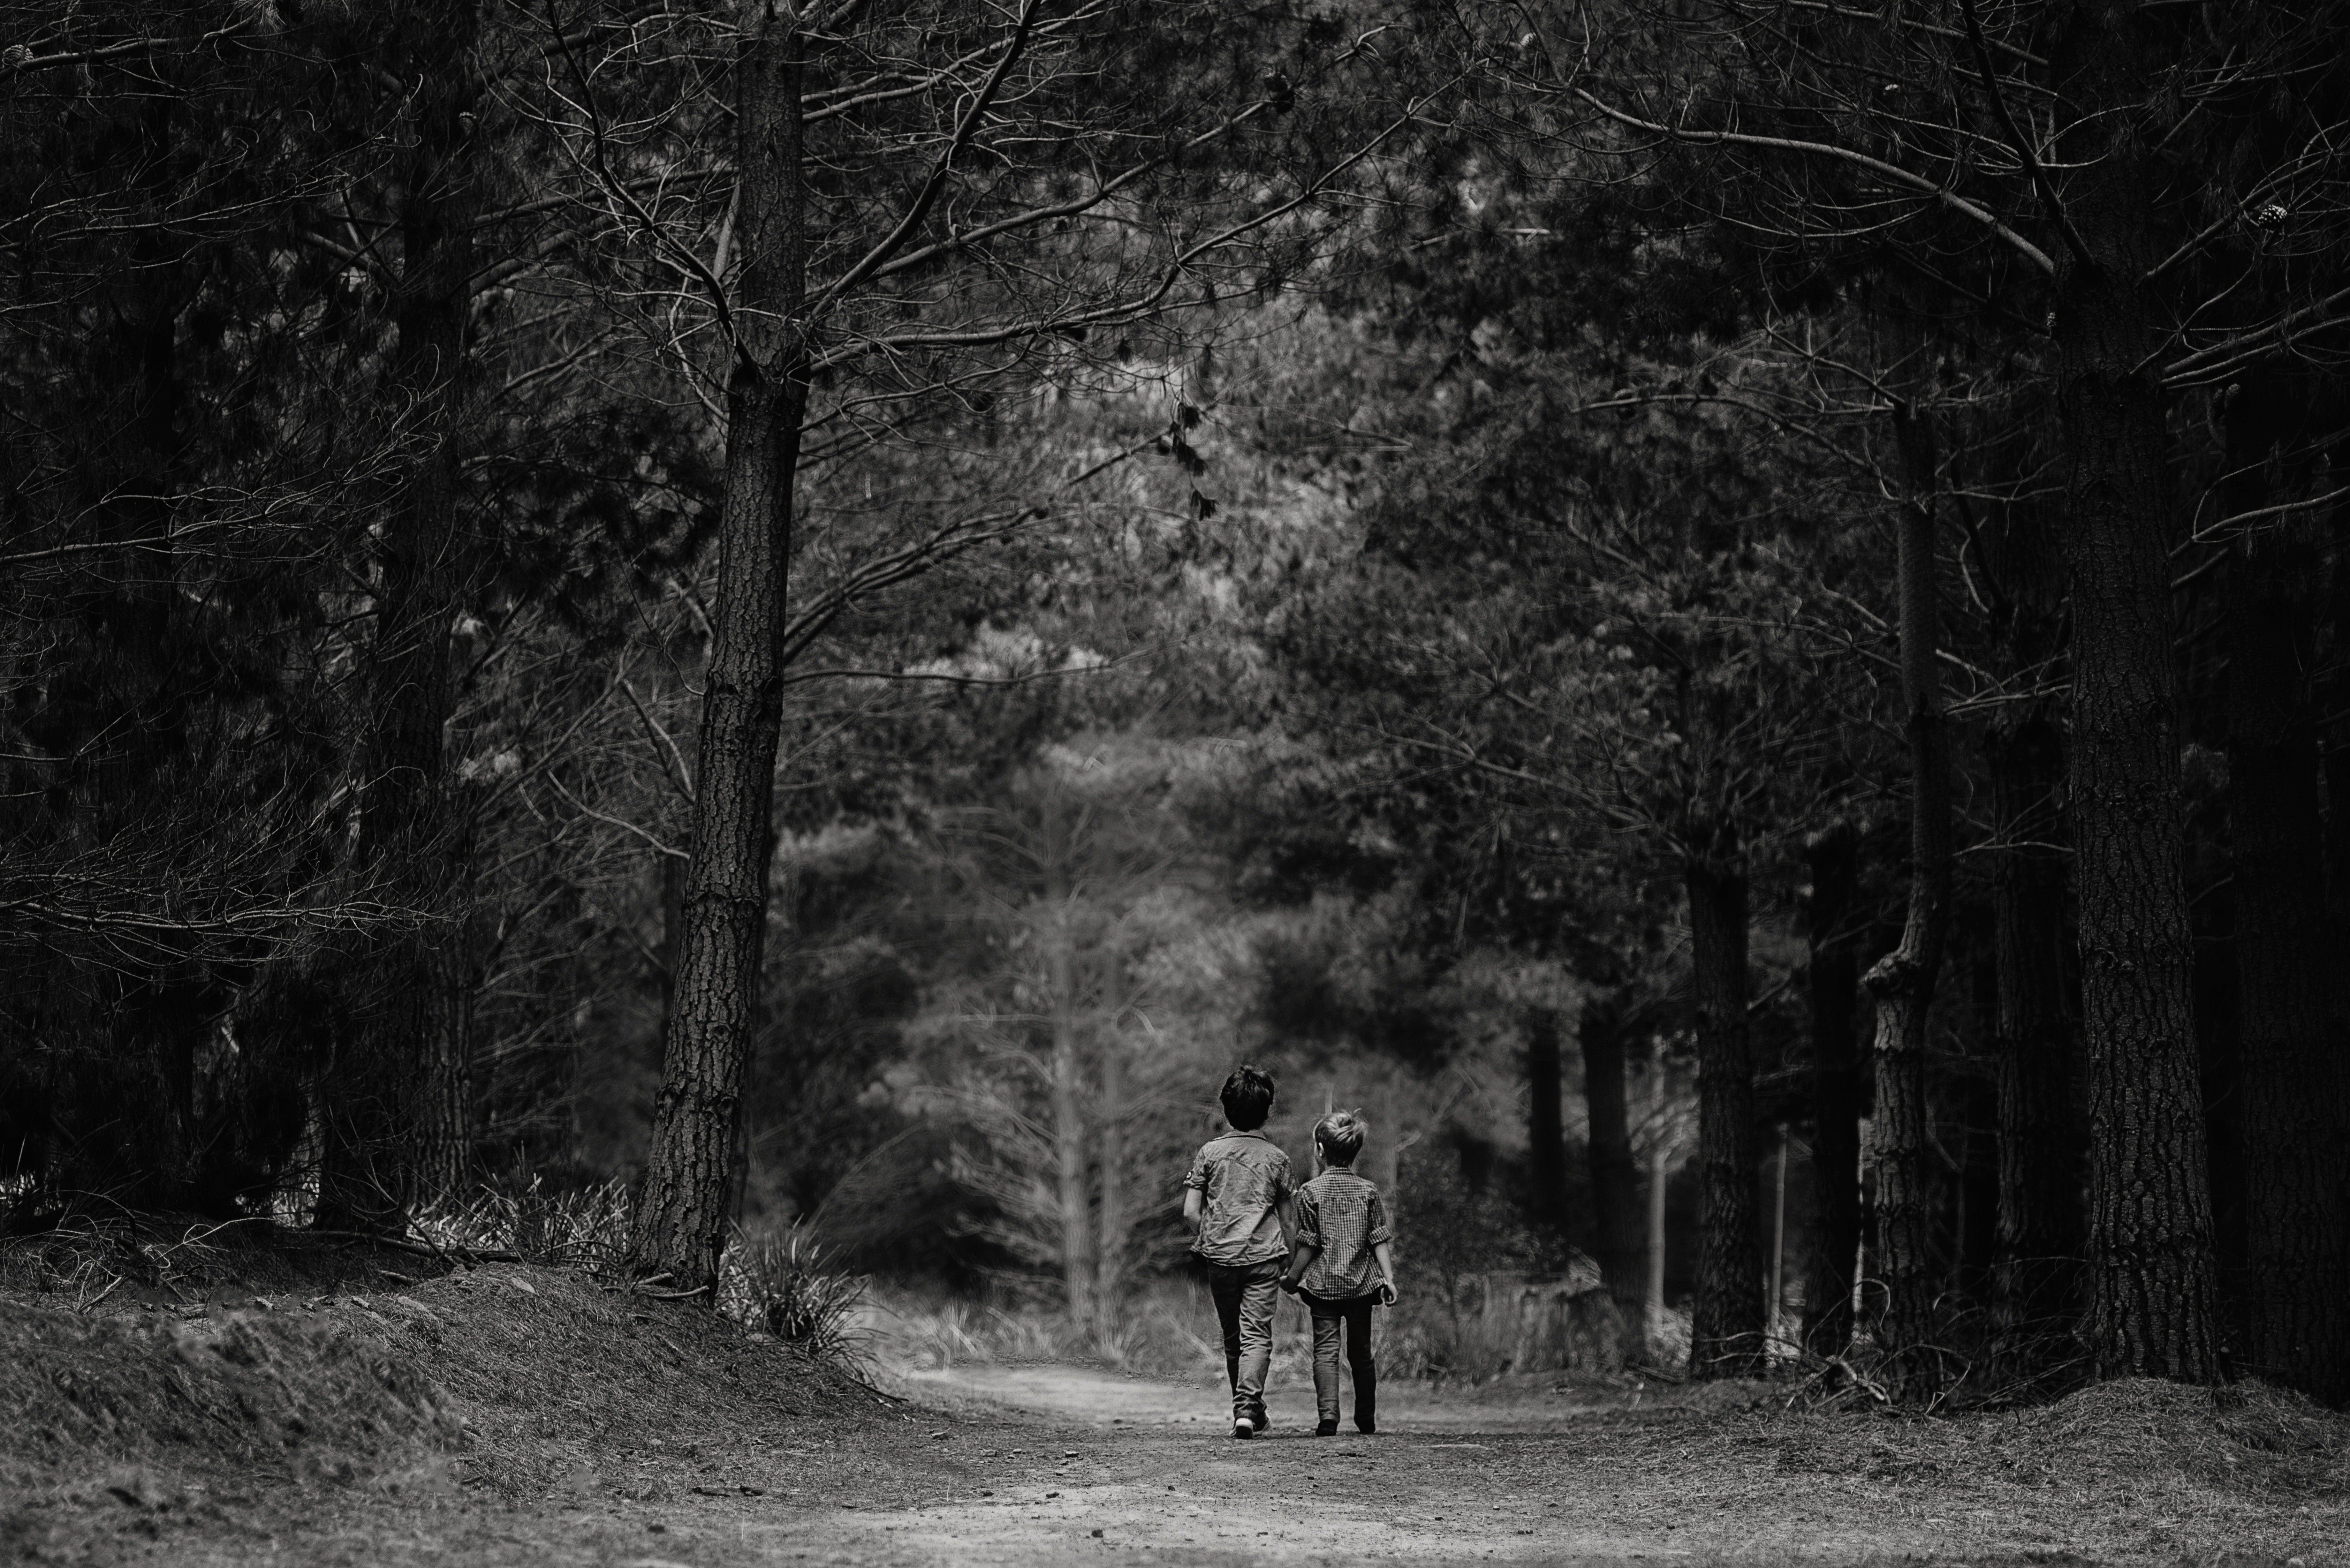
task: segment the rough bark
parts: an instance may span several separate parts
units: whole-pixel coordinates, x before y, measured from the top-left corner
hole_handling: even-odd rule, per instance
[[[1747,881],[1742,863],[1726,856],[1688,863],[1684,877],[1690,910],[1699,1068],[1699,1159],[1704,1199],[1699,1289],[1691,1325],[1690,1376],[1702,1378],[1755,1376],[1765,1366],[1763,1282],[1756,1226],[1757,1143],[1747,1006],[1748,977]]]
[[[681,909],[678,971],[648,1161],[636,1202],[629,1261],[639,1275],[667,1274],[683,1290],[712,1283],[728,1222],[732,1164],[749,1063],[771,868],[771,798],[783,701],[783,650],[795,473],[808,385],[802,309],[807,250],[801,170],[800,60],[791,21],[775,9],[746,13],[734,62],[740,279],[736,288],[714,639],[702,701],[691,850]]]
[[[1910,772],[1910,874],[1903,938],[1866,977],[1877,1011],[1876,1081],[1871,1153],[1876,1177],[1876,1274],[1885,1287],[1875,1331],[1879,1348],[1891,1355],[1890,1374],[1905,1393],[1929,1394],[1943,1381],[1936,1342],[1941,1280],[1935,1266],[1933,1189],[1925,1077],[1928,1025],[1949,924],[1952,850],[1949,741],[1939,676],[1939,615],[1935,565],[1937,462],[1931,428],[1925,414],[1905,403],[1894,414],[1905,488],[1897,534],[1899,661]]]
[[[400,1229],[415,1203],[460,1184],[471,1138],[446,1119],[462,1114],[470,1064],[463,1025],[470,1014],[445,992],[459,961],[448,950],[458,938],[445,917],[443,738],[452,706],[451,628],[465,584],[459,507],[463,423],[469,382],[473,189],[467,164],[468,126],[480,88],[468,62],[480,26],[474,0],[411,6],[394,22],[391,75],[413,88],[400,195],[401,275],[392,313],[396,335],[389,378],[411,410],[406,472],[378,539],[371,695],[358,850],[360,867],[427,916],[420,929],[363,956],[358,970],[366,1023],[345,1038],[323,1084],[321,1186],[316,1220],[323,1229]]]
[[[1626,1009],[1620,992],[1595,992],[1586,1000],[1577,1026],[1588,1115],[1588,1154],[1595,1215],[1595,1243],[1602,1278],[1628,1330],[1641,1324],[1645,1281],[1638,1172],[1630,1138],[1627,1092]]]
[[[2304,512],[2261,524],[2231,542],[2226,602],[2228,748],[2239,998],[2237,1131],[2244,1185],[2241,1276],[2230,1282],[2242,1371],[2334,1402],[2350,1393],[2350,1122],[2333,998],[2338,942],[2327,902],[2317,733],[2308,673],[2316,662],[2316,613],[2323,556],[2314,520]],[[2292,425],[2291,381],[2253,375],[2241,384],[2227,410],[2227,474],[2220,490],[2229,515],[2256,513],[2270,503],[2264,474],[2275,441]]]
[[[2161,67],[2135,0],[2093,0],[2073,9],[2055,47],[2054,83],[2074,116],[2057,151],[2069,177],[2066,212],[2086,257],[2060,249],[2054,325],[2073,599],[2072,774],[2092,1159],[2087,1336],[2102,1376],[2146,1375],[2209,1382],[2219,1376],[2216,1272],[2193,1038],[2180,801],[2177,674],[2170,613],[2168,506],[2156,305],[2144,277],[2159,256],[2149,230],[2154,162],[2140,127]]]
[[[1858,969],[1853,933],[1845,929],[1856,880],[1856,836],[1849,822],[1840,821],[1806,840],[1805,855],[1810,872],[1808,980],[1813,1063],[1813,1154],[1814,1210],[1812,1249],[1805,1269],[1804,1335],[1805,1345],[1823,1356],[1840,1354],[1851,1337],[1854,1271],[1860,1240],[1859,1124],[1865,1100],[1855,1033]]]
[[[1526,1018],[1525,1064],[1529,1096],[1528,1130],[1529,1208],[1534,1224],[1564,1238],[1568,1229],[1565,1197],[1565,1159],[1562,1095],[1562,1050],[1559,1020],[1554,1009],[1544,1007],[1534,1009]]]
[[[413,1117],[415,1185],[420,1197],[450,1197],[462,1194],[473,1180],[475,1127],[472,1047],[475,976],[462,926],[454,926],[449,937],[434,945],[422,977],[426,1006]]]

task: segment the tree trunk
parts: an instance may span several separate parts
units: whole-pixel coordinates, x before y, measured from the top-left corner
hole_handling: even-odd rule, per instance
[[[1899,404],[1894,415],[1905,490],[1898,536],[1900,669],[1911,774],[1911,864],[1907,911],[1901,942],[1866,977],[1877,1007],[1876,1084],[1871,1154],[1877,1175],[1877,1273],[1886,1289],[1875,1331],[1879,1347],[1892,1356],[1891,1377],[1904,1393],[1930,1395],[1942,1382],[1936,1328],[1941,1281],[1934,1265],[1932,1188],[1924,1063],[1929,1014],[1948,928],[1952,853],[1949,742],[1939,674],[1939,614],[1935,566],[1937,457],[1929,417],[1909,404]]]
[[[1565,1193],[1565,1165],[1560,1028],[1556,1011],[1546,1006],[1533,1009],[1525,1018],[1525,1057],[1529,1100],[1528,1123],[1529,1206],[1534,1225],[1563,1240],[1569,1234]]]
[[[1805,1270],[1804,1342],[1823,1357],[1842,1354],[1852,1331],[1853,1272],[1857,1254],[1860,1223],[1859,1122],[1865,1100],[1853,1017],[1859,976],[1853,933],[1845,929],[1856,881],[1856,836],[1849,822],[1839,821],[1807,840],[1804,851],[1810,872],[1808,978],[1813,1061],[1813,1153],[1814,1220],[1813,1247]]]
[[[2072,1356],[2085,1242],[2086,1143],[2078,1030],[2078,971],[2068,909],[2064,736],[2057,688],[2064,679],[2067,585],[2057,515],[2053,507],[2018,504],[1995,509],[1979,533],[1992,597],[1991,633],[1998,676],[2023,690],[2018,700],[1995,707],[1981,734],[1995,838],[1991,864],[1998,1173],[1994,1314],[2004,1341],[2027,1372],[2054,1356]],[[2019,469],[2038,458],[2037,440],[2025,443]]]
[[[731,1173],[753,1037],[772,857],[772,794],[783,700],[783,650],[795,474],[808,382],[802,307],[807,248],[801,174],[800,64],[793,21],[774,7],[747,11],[736,54],[737,242],[743,266],[734,296],[735,349],[731,373],[714,638],[702,705],[692,834],[676,981],[649,1158],[636,1203],[629,1261],[638,1275],[668,1273],[681,1289],[713,1284],[728,1218]]]
[[[1702,1378],[1757,1376],[1765,1368],[1763,1285],[1756,1228],[1757,1150],[1747,1008],[1747,882],[1742,864],[1728,855],[1707,861],[1692,857],[1684,869],[1690,912],[1699,1064],[1700,1162],[1704,1199],[1699,1289],[1691,1325],[1690,1376]]]
[[[1381,1078],[1374,1096],[1375,1118],[1368,1137],[1375,1153],[1373,1162],[1394,1237],[1393,1252],[1399,1269],[1407,1240],[1403,1218],[1407,1202],[1401,1181],[1401,1159],[1406,1146],[1400,1116],[1400,1096],[1395,1092],[1392,1076]]]
[[[2087,1336],[2101,1376],[2154,1375],[2205,1383],[2218,1378],[2217,1283],[2192,1023],[2169,566],[2170,529],[2157,312],[2145,275],[2159,255],[2149,229],[2154,157],[2137,128],[2157,87],[2158,61],[2137,3],[2093,0],[2072,10],[2056,47],[2055,86],[2074,117],[2058,151],[2070,177],[2067,213],[2088,259],[2061,248],[2054,323],[2073,593],[2072,776],[2092,1162]]]
[[[1647,1263],[1644,1291],[1644,1335],[1652,1346],[1657,1341],[1659,1317],[1666,1308],[1666,1278],[1668,1261],[1668,1228],[1667,1223],[1669,1170],[1666,1148],[1660,1142],[1650,1157],[1647,1198]]]
[[[2066,918],[2064,833],[2058,803],[2064,777],[2061,730],[2046,705],[2034,704],[1987,732],[1984,746],[2000,847],[1992,871],[1999,1181],[1996,1297],[2001,1327],[2021,1352],[2027,1344],[2047,1345],[2070,1334],[2076,1313],[2086,1221],[2082,1201],[2085,1172],[2074,997],[2078,980]]]
[[[2337,940],[2335,966],[2344,978],[2334,995],[2338,1018],[2350,1025],[2350,732],[2345,732],[2343,716],[2350,713],[2350,661],[2336,659],[2324,683],[2320,711],[2332,716],[2322,736],[2322,774],[2325,789],[2326,867],[2329,910]],[[2337,557],[2329,576],[2327,621],[2334,639],[2350,638],[2350,561]],[[2350,468],[2350,431],[2337,431],[2325,472],[2333,486],[2339,487]],[[2335,506],[2328,522],[2334,531],[2350,524],[2350,507]],[[2334,418],[2345,417],[2338,409]]]
[[[471,1045],[475,978],[460,927],[454,940],[443,940],[432,950],[431,969],[424,974],[425,1027],[414,1105],[415,1168],[420,1197],[452,1198],[463,1192],[473,1179],[474,1121]]]
[[[1092,1285],[1096,1262],[1091,1243],[1085,1118],[1082,1099],[1083,1058],[1077,987],[1074,898],[1067,878],[1068,845],[1061,836],[1057,803],[1048,804],[1047,840],[1051,1010],[1050,1100],[1055,1158],[1055,1186],[1061,1233],[1061,1261],[1070,1322],[1081,1325],[1092,1320]]]
[[[1106,1348],[1121,1316],[1127,1237],[1123,1175],[1126,1088],[1120,1020],[1122,1001],[1106,1011],[1101,1045],[1100,1168],[1096,1278],[1093,1290],[1097,1342]],[[1109,991],[1114,999],[1122,998],[1123,985],[1115,980]],[[1105,961],[1115,967],[1121,961],[1116,953],[1108,953]]]
[[[2336,942],[2332,964],[2338,977],[2334,998],[2336,1029],[2350,1034],[2350,734],[2345,734],[2342,716],[2350,713],[2350,662],[2337,659],[2323,685],[2319,710],[2332,716],[2321,733],[2322,777],[2324,785],[2328,910]],[[2337,557],[2329,575],[2327,621],[2334,639],[2350,638],[2350,561]],[[2343,444],[2346,432],[2337,428],[2332,432],[2333,445],[2324,472],[2331,486],[2338,489],[2350,465],[2350,447]],[[2336,532],[2350,524],[2350,508],[2336,504],[2327,522]],[[2338,421],[2345,416],[2337,399],[2330,417]]]
[[[1652,1034],[1648,1069],[1647,1115],[1654,1131],[1648,1162],[1646,1194],[1647,1229],[1644,1334],[1652,1346],[1659,1340],[1659,1317],[1665,1309],[1668,1255],[1668,1207],[1671,1149],[1665,1134],[1665,1116],[1669,1101],[1664,1038]]]
[[[2226,605],[2228,747],[2239,1008],[2237,1129],[2244,1183],[2242,1272],[2230,1292],[2244,1336],[2239,1359],[2244,1372],[2337,1403],[2350,1389],[2350,1116],[2333,1003],[2338,940],[2327,904],[2317,737],[2308,673],[2317,662],[2315,598],[2324,563],[2314,521],[2305,511],[2259,525],[2232,543]],[[2270,503],[2264,471],[2278,435],[2291,428],[2293,382],[2255,373],[2247,377],[2227,410],[2227,476],[2220,488],[2229,515],[2256,512]]]
[[[1595,1214],[1595,1241],[1601,1274],[1628,1331],[1637,1332],[1643,1320],[1645,1278],[1638,1174],[1630,1137],[1627,1098],[1626,1017],[1623,992],[1593,992],[1586,1000],[1577,1026],[1588,1111],[1588,1153]]]
[[[480,23],[474,0],[449,0],[408,10],[396,28],[392,74],[412,91],[400,223],[402,262],[390,379],[414,414],[405,442],[414,453],[379,541],[371,701],[357,859],[422,915],[421,927],[363,956],[356,975],[365,1023],[343,1044],[326,1078],[318,1224],[325,1229],[400,1231],[415,1204],[461,1183],[471,1144],[443,1126],[470,1072],[465,1009],[450,1007],[442,988],[458,961],[447,909],[443,740],[452,703],[450,633],[466,584],[458,496],[470,364],[473,204],[466,129],[481,88],[468,64]]]

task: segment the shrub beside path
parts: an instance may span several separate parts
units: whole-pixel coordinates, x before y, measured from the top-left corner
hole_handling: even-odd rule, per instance
[[[298,1300],[237,1295],[83,1314],[17,1297],[0,1305],[0,1563],[721,1565],[746,1564],[1543,1563],[2350,1563],[2350,1422],[2264,1390],[2210,1392],[2142,1382],[2105,1386],[2041,1410],[1939,1421],[1783,1413],[1773,1390],[1502,1386],[1451,1397],[1397,1388],[1378,1438],[1313,1438],[1310,1389],[1276,1388],[1274,1429],[1246,1445],[1222,1435],[1222,1390],[1066,1366],[971,1366],[882,1373],[878,1390],[690,1310],[628,1296],[562,1270],[487,1268]]]

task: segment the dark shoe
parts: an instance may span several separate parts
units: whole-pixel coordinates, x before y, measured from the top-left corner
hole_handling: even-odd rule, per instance
[[[1270,1426],[1269,1415],[1264,1406],[1260,1403],[1252,1407],[1248,1412],[1249,1417],[1257,1431],[1261,1433]]]
[[[1358,1432],[1367,1436],[1377,1433],[1376,1420],[1357,1419],[1356,1423]]]
[[[1338,1426],[1336,1419],[1325,1419],[1318,1423],[1315,1431],[1315,1437],[1334,1437],[1337,1435]]]
[[[1243,1415],[1235,1417],[1232,1424],[1232,1436],[1237,1439],[1253,1438],[1257,1428],[1249,1417]]]

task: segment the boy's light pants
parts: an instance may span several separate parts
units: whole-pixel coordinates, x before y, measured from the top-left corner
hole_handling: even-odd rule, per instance
[[[1258,1263],[1234,1266],[1206,1265],[1208,1282],[1222,1330],[1235,1417],[1253,1416],[1263,1407],[1263,1392],[1270,1360],[1272,1322],[1285,1262],[1277,1258]]]

